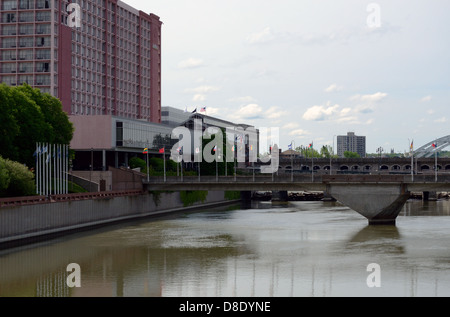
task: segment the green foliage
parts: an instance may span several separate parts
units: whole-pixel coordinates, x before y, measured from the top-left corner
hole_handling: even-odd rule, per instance
[[[5,160],[0,157],[0,195],[9,187],[10,181],[10,177],[8,169],[7,169]]]
[[[34,178],[34,174],[26,168],[23,164],[6,159],[0,158],[0,197],[9,197],[30,196],[35,194],[36,190]]]
[[[347,158],[360,158],[360,155],[357,153],[349,151],[345,151],[344,153],[344,157]]]
[[[218,157],[211,163],[204,161],[200,165],[201,175],[216,175],[216,170],[219,175],[225,175],[225,168],[228,175],[233,175],[234,171],[234,162],[227,162],[227,155],[233,148],[232,144],[227,143],[227,137],[225,129],[221,129],[223,139],[221,140],[217,134],[211,136],[211,139],[203,138],[202,141],[202,151],[204,151],[206,146],[208,148],[213,148],[216,143],[220,149],[220,146],[223,152],[217,153],[211,150],[211,155]],[[235,155],[231,155],[232,158]],[[216,137],[218,138],[216,141]]]
[[[183,202],[184,206],[185,207],[190,206],[196,203],[197,202],[203,202],[206,200],[208,193],[207,191],[181,191],[180,194],[181,201]]]
[[[313,148],[306,147],[302,146],[296,148],[296,151],[301,153],[302,156],[311,158],[313,155],[315,158],[319,158],[323,157],[322,154],[317,151]]]
[[[230,200],[236,200],[241,199],[241,192],[237,191],[226,191],[225,194],[225,199]]]
[[[141,170],[142,171],[146,169],[146,161],[138,157],[134,157],[129,160],[129,165],[131,169],[140,168]]]
[[[69,144],[73,135],[73,126],[70,122],[66,113],[63,112],[61,102],[56,98],[48,94],[41,93],[39,89],[33,88],[26,84],[18,87],[10,87],[4,84],[0,84],[0,132],[2,136],[0,139],[0,154],[5,158],[25,164],[30,167],[35,166],[35,159],[33,156],[37,142],[57,144]]]

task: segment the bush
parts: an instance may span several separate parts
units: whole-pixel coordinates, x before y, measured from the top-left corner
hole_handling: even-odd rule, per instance
[[[146,170],[146,161],[142,159],[137,157],[134,157],[129,160],[129,165],[131,169],[140,168],[141,170],[141,172],[145,170]]]
[[[34,174],[30,171],[23,164],[6,159],[6,160],[0,157],[0,196],[7,197],[11,197],[28,196],[35,195],[36,191],[35,181],[34,178]]]

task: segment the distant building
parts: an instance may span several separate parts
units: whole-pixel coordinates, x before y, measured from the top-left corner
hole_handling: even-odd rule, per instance
[[[366,136],[356,136],[354,132],[348,132],[347,135],[341,136],[337,136],[337,153],[339,157],[344,157],[344,153],[347,151],[357,153],[362,157],[366,156]]]

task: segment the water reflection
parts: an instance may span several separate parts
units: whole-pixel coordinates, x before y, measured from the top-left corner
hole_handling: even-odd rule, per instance
[[[105,296],[109,297],[142,296],[378,296],[450,296],[450,249],[446,242],[450,236],[450,204],[447,200],[427,203],[409,202],[399,217],[396,226],[367,226],[367,221],[355,212],[335,202],[295,202],[277,206],[266,202],[255,202],[250,209],[232,208],[180,215],[148,222],[137,222],[79,234],[45,243],[0,253],[0,296],[27,296],[34,297],[57,296]],[[381,289],[368,288],[366,282],[368,273],[366,269],[369,263],[379,263],[382,269],[383,285]],[[82,288],[69,288],[66,283],[67,273],[66,268],[69,263],[77,263],[81,266]]]

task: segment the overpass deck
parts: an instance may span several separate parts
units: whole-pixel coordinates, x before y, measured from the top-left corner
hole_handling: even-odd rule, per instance
[[[147,190],[212,190],[247,191],[326,191],[329,185],[353,185],[358,184],[362,186],[375,184],[382,185],[402,184],[406,186],[406,190],[412,192],[435,191],[450,192],[450,175],[438,175],[437,180],[434,175],[414,175],[414,179],[409,175],[318,175],[314,177],[305,175],[280,175],[235,176],[223,176],[217,177],[213,176],[191,177],[167,177],[165,181],[163,177],[152,177],[148,183],[145,179],[144,184]]]

